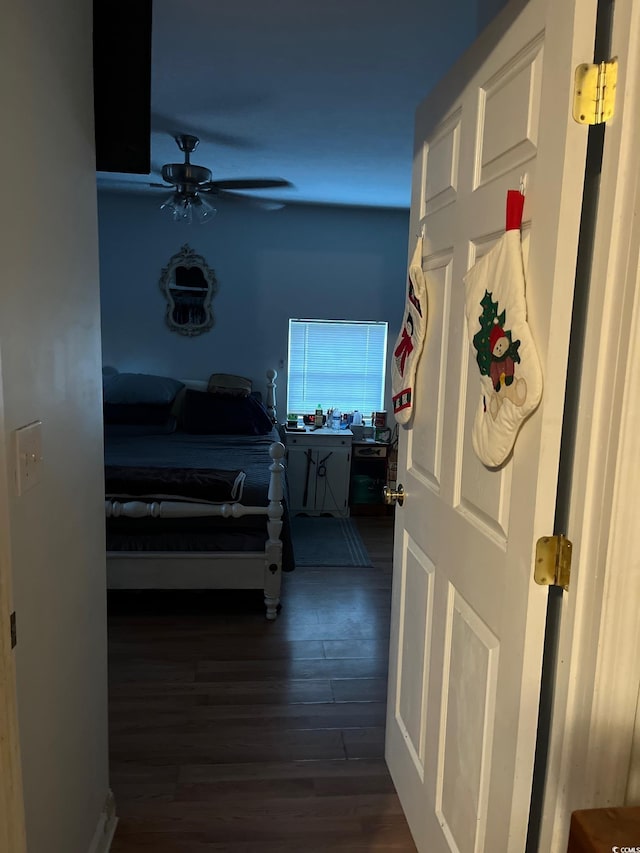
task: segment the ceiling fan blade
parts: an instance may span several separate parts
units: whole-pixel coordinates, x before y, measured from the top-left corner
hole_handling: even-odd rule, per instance
[[[202,189],[240,190],[280,188],[290,187],[294,186],[290,182],[280,178],[268,179],[263,179],[259,178],[253,179],[248,178],[246,179],[238,179],[214,180],[202,185]]]
[[[244,136],[207,129],[204,125],[196,127],[192,123],[155,112],[151,116],[152,132],[167,133],[173,137],[179,134],[187,133],[198,137],[201,141],[241,149],[254,149],[258,147],[254,141]]]
[[[282,209],[285,205],[284,203],[265,199],[261,199],[239,193],[222,190],[214,189],[211,194],[217,199],[233,202],[265,211],[274,211]]]

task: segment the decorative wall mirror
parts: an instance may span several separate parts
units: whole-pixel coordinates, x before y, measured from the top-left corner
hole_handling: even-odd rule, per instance
[[[195,253],[186,243],[180,251],[171,257],[168,264],[162,271],[160,281],[160,288],[167,301],[166,321],[170,329],[184,335],[192,336],[200,334],[210,329],[215,324],[211,303],[218,286],[214,271],[210,269],[201,255]]]

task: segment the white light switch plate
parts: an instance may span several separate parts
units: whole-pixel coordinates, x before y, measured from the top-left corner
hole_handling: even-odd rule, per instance
[[[42,421],[36,421],[15,431],[16,463],[16,485],[18,497],[40,482],[42,462]]]

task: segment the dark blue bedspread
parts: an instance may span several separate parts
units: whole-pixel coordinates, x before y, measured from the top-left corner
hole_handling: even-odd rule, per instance
[[[176,432],[166,435],[129,436],[105,435],[105,465],[113,466],[189,468],[244,471],[246,475],[241,504],[267,506],[270,470],[269,446],[281,439],[276,429],[264,436],[198,435]],[[206,518],[186,519],[107,519],[107,550],[148,551],[226,551],[263,549],[266,536],[266,516],[245,516],[239,519]],[[288,516],[285,499],[283,539],[283,570],[288,571],[294,569]]]
[[[269,479],[269,446],[280,439],[276,429],[266,436],[198,435],[176,432],[166,435],[130,436],[110,436],[105,439],[105,464],[115,466],[183,468],[191,468],[221,470],[243,470],[246,474],[242,504],[266,504]]]

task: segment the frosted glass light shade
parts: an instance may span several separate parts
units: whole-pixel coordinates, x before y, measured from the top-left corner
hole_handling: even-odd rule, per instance
[[[216,208],[207,200],[197,193],[182,193],[175,190],[160,206],[160,210],[164,212],[175,222],[205,224],[213,219],[217,212]]]

